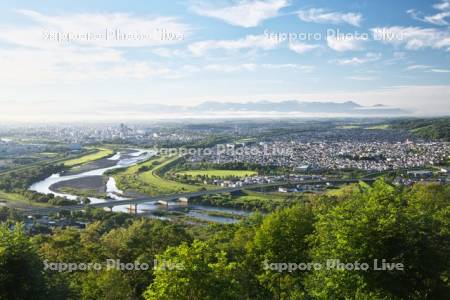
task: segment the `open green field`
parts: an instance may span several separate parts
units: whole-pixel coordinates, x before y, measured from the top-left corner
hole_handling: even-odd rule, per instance
[[[245,143],[256,142],[257,140],[257,138],[243,138],[238,140],[237,139],[236,143]]]
[[[369,126],[371,127],[367,127],[364,129],[373,130],[385,130],[390,128],[390,125],[388,124],[378,124],[380,125]]]
[[[360,183],[354,183],[340,186],[339,188],[333,189],[328,189],[325,194],[330,196],[334,196],[338,197],[348,195],[360,189],[365,189],[370,188],[370,185],[362,181],[358,182]]]
[[[361,128],[369,130],[385,130],[390,128],[390,125],[388,124],[379,124],[371,126],[366,127],[362,127],[363,125],[352,124],[349,124],[345,125],[337,126],[337,128],[342,129],[357,129]]]
[[[199,176],[216,177],[220,178],[235,177],[240,177],[238,178],[257,175],[257,172],[253,171],[245,170],[225,170],[212,169],[208,170],[199,170],[185,171],[177,173],[179,175],[185,175],[195,177]]]
[[[198,191],[202,187],[200,186],[189,185],[166,179],[162,177],[163,170],[169,165],[179,158],[177,157],[162,157],[158,158],[155,158],[140,164],[130,167],[125,170],[114,175],[118,188],[125,191],[130,190],[154,196],[163,194],[167,194]]]
[[[40,155],[41,155],[52,158],[57,156],[60,154],[53,152],[41,152]]]
[[[64,165],[70,167],[77,165],[85,164],[86,163],[104,158],[109,156],[113,154],[115,152],[112,150],[103,148],[99,148],[97,152],[85,155],[81,157],[73,159],[68,160],[64,162]]]
[[[339,126],[336,128],[343,129],[357,129],[361,127],[358,125],[352,125],[348,124],[350,125],[345,125]]]
[[[325,193],[326,195],[339,197],[342,196],[349,194],[359,189],[357,184],[348,184],[350,185],[345,185],[335,189],[328,189]]]
[[[1,191],[0,189],[0,200],[5,200],[12,203],[14,207],[15,206],[28,206],[43,207],[47,207],[51,205],[49,205],[45,203],[40,203],[31,201],[24,196],[20,194],[16,193]]]

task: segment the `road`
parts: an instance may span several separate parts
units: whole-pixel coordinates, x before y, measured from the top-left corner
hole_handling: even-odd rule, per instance
[[[153,197],[143,197],[125,200],[113,200],[105,202],[85,205],[80,205],[64,206],[44,208],[34,208],[21,210],[19,213],[29,215],[45,215],[62,211],[74,211],[83,210],[87,207],[96,208],[103,208],[107,207],[110,208],[121,205],[133,205],[161,201],[173,201],[182,198],[188,198],[188,199],[196,197],[210,195],[227,193],[239,191],[247,189],[258,189],[274,187],[292,184],[299,185],[307,185],[324,184],[328,183],[333,184],[338,184],[355,183],[362,181],[369,183],[375,181],[375,179],[336,179],[332,180],[310,180],[291,182],[281,182],[265,184],[251,185],[247,185],[240,187],[224,188],[213,190],[208,190],[195,192],[166,195],[162,195]]]

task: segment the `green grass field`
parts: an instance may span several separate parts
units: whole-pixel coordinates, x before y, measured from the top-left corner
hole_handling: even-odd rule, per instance
[[[365,129],[372,130],[385,130],[390,128],[390,125],[388,124],[379,124],[381,125],[376,125],[365,128]]]
[[[243,177],[257,175],[257,172],[253,171],[245,170],[223,170],[211,169],[209,170],[199,170],[185,171],[177,173],[179,175],[185,175],[195,177],[200,176],[215,177],[222,178],[233,177],[237,177],[241,178]]]
[[[336,128],[343,129],[357,129],[361,127],[358,125],[352,125],[348,124],[350,125],[345,125],[339,126]]]
[[[51,205],[44,203],[40,203],[31,201],[24,196],[20,194],[16,193],[12,193],[3,191],[0,190],[0,200],[5,200],[14,204],[18,204],[18,206],[28,206],[43,207],[47,207]]]
[[[334,196],[339,197],[346,195],[348,195],[360,189],[365,189],[370,188],[370,185],[362,181],[361,182],[344,185],[336,189],[330,189],[326,191],[326,194],[330,196]]]
[[[198,191],[202,186],[197,186],[185,184],[163,178],[160,174],[161,170],[175,161],[178,157],[167,158],[166,156],[161,158],[156,158],[131,167],[119,173],[114,175],[116,181],[119,188],[125,191],[131,190],[147,194],[152,196],[164,194],[168,194]]]
[[[256,142],[257,140],[257,138],[242,138],[244,139],[240,139],[235,142],[237,143],[245,143]]]
[[[93,161],[101,159],[109,156],[113,154],[115,152],[112,150],[103,148],[99,148],[97,152],[89,154],[86,155],[75,159],[71,159],[64,162],[64,166],[70,167],[87,163]]]
[[[38,154],[51,158],[53,158],[59,155],[58,153],[50,152],[42,152]]]

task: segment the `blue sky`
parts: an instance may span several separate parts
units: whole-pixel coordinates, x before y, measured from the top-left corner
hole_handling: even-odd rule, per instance
[[[1,1],[0,6],[0,116],[3,120],[15,119],[27,120],[43,118],[64,119],[86,116],[99,119],[115,118],[124,111],[131,117],[142,115],[132,109],[134,104],[158,103],[190,106],[207,100],[228,101],[284,100],[293,99],[305,101],[343,101],[352,100],[364,105],[383,104],[408,108],[421,115],[450,114],[450,4],[448,0],[426,1],[399,0],[395,1],[305,1],[273,0],[197,1],[40,1]],[[128,34],[126,38],[115,36],[117,32]]]

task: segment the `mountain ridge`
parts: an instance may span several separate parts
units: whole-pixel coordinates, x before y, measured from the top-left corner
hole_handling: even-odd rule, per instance
[[[287,100],[278,102],[263,100],[259,101],[247,102],[230,102],[208,101],[203,102],[195,106],[184,108],[189,112],[216,112],[214,111],[230,112],[247,111],[258,112],[301,113],[343,113],[386,114],[408,114],[406,110],[399,108],[386,106],[381,104],[377,104],[370,106],[364,106],[359,104],[354,101],[337,102],[329,101],[311,101]]]
[[[284,114],[301,113],[318,114],[316,113],[343,114],[370,115],[407,115],[411,113],[404,109],[378,104],[367,106],[361,105],[354,101],[335,102],[331,101],[307,101],[291,100],[277,101],[279,102],[265,100],[241,102],[225,102],[210,100],[192,106],[173,105],[163,104],[140,104],[133,107],[142,112],[149,111],[159,113],[222,113],[239,112],[243,113],[247,112],[258,113],[282,113]]]

